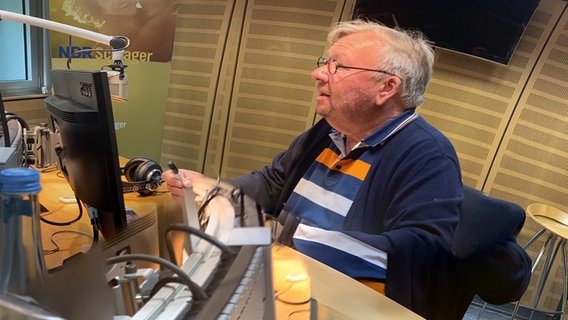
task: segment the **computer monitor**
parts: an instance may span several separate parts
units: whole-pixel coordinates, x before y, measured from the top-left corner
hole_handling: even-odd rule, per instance
[[[60,135],[61,145],[56,148],[60,168],[78,199],[89,207],[96,209],[100,223],[99,227],[104,238],[108,240],[116,235],[119,231],[127,226],[127,219],[122,188],[121,173],[112,106],[107,73],[103,71],[65,70],[51,70],[51,78],[55,95],[50,96],[45,99],[45,105],[51,119],[50,124],[52,130]]]

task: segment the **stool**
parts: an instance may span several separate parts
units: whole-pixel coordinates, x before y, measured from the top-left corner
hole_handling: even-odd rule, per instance
[[[568,238],[568,214],[558,209],[542,203],[533,203],[527,207],[526,213],[535,221],[543,227],[524,247],[525,250],[534,244],[537,239],[546,234],[547,236],[533,264],[531,271],[533,274],[540,262],[544,261],[543,271],[539,281],[533,304],[529,306],[522,305],[523,309],[532,310],[530,320],[535,312],[543,313],[548,315],[555,316],[555,319],[562,319],[565,310],[567,294],[566,261],[566,256],[565,249]],[[555,259],[558,253],[560,249],[562,258],[561,263],[564,276],[561,296],[557,310],[546,310],[538,309],[538,304],[545,285]],[[521,305],[519,299],[516,303],[510,319],[515,319]]]

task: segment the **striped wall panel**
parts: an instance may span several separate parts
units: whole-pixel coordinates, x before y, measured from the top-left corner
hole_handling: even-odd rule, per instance
[[[558,0],[541,0],[540,4],[528,26],[508,66],[503,66],[439,49],[432,82],[427,91],[426,102],[419,112],[449,137],[455,146],[461,162],[464,183],[482,190],[493,196],[514,202],[524,207],[533,202],[543,202],[568,211],[568,14],[565,10],[566,2]],[[554,280],[544,289],[543,307],[555,308],[563,274],[556,263],[553,268]],[[522,245],[541,228],[528,218],[518,238]],[[533,280],[524,299],[528,302],[534,297],[536,285]],[[532,257],[536,257],[539,243],[528,251]],[[541,270],[536,270],[534,279],[540,275]]]
[[[568,15],[566,11],[558,23],[541,55],[542,57],[536,65],[520,99],[498,152],[487,182],[487,190],[493,195],[511,200],[523,206],[536,202],[546,203],[568,212]]]
[[[176,29],[176,35],[172,60],[172,68],[165,113],[162,144],[161,162],[165,163],[170,160],[175,160],[179,167],[202,170],[210,128],[216,91],[222,59],[222,52],[227,36],[235,2],[230,0],[225,1],[205,0],[201,1],[185,0],[180,4]]]
[[[562,0],[543,0],[528,26],[508,66],[506,66],[456,53],[438,49],[433,78],[427,91],[425,104],[418,110],[421,114],[450,138],[455,146],[459,155],[462,167],[464,183],[480,189],[484,187],[485,181],[491,167],[502,137],[508,128],[509,121],[518,104],[519,97],[523,94],[525,85],[531,75],[532,70],[561,11]]]
[[[227,129],[222,147],[223,157],[207,157],[206,168],[207,173],[229,177],[248,172],[269,163],[276,154],[286,148],[293,138],[313,124],[315,113],[315,81],[309,77],[315,65],[316,58],[325,52],[327,31],[333,23],[339,21],[343,8],[343,1],[312,1],[294,0],[289,1],[267,0],[247,1],[242,32],[236,50],[237,54],[234,72],[220,82],[233,82],[232,92],[225,104],[216,106],[217,110],[228,110]],[[222,159],[220,163],[212,160]],[[222,150],[218,148],[216,155]]]
[[[38,94],[37,98],[15,99],[9,98],[4,101],[4,105],[6,112],[14,113],[25,120],[29,127],[33,129],[33,128],[41,123],[47,123],[48,115],[44,103],[44,96],[39,96]]]
[[[548,41],[519,101],[492,168],[488,175],[487,189],[492,195],[515,202],[525,207],[534,202],[543,203],[556,207],[568,213],[568,12],[565,11],[552,32]],[[555,263],[541,299],[545,308],[556,308],[560,296],[562,281],[567,275],[563,273],[560,263]],[[542,228],[528,217],[527,221],[519,237],[520,242],[524,243]],[[536,282],[542,271],[537,269],[525,299],[527,303],[531,302],[536,289]],[[538,242],[528,252],[535,258],[542,242]],[[552,8],[549,15],[554,17],[553,12],[558,9]],[[560,5],[567,6],[565,2]]]
[[[258,168],[269,163],[274,155],[285,148],[294,137],[313,124],[315,117],[314,101],[315,95],[315,81],[309,77],[317,57],[325,53],[327,31],[332,24],[349,15],[344,8],[353,8],[354,0],[330,0],[313,2],[300,0],[283,1],[271,0],[202,1],[186,0],[180,6],[164,126],[161,163],[173,159],[181,167],[202,171],[208,175],[230,177]]]

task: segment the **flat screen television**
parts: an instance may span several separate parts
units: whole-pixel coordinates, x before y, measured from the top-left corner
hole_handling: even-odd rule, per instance
[[[358,0],[354,12],[354,17],[362,17],[381,22],[389,27],[398,26],[405,29],[418,29],[424,33],[434,46],[475,56],[503,64],[508,64],[518,42],[538,5],[539,0],[487,0],[475,1],[453,0],[436,0],[432,1],[416,0]]]
[[[121,173],[112,106],[107,73],[103,71],[59,70],[51,70],[51,77],[54,94],[45,99],[46,109],[51,119],[52,130],[60,135],[61,146],[56,149],[59,160],[60,169],[68,181],[77,198],[91,208],[97,209],[101,233],[107,240],[115,236],[119,231],[127,226],[127,221],[121,177]]]

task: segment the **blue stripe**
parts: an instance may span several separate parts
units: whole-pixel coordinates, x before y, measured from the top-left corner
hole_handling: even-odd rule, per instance
[[[296,193],[292,193],[286,205],[286,212],[292,212],[297,216],[303,219],[303,223],[324,229],[331,230],[341,230],[343,224],[344,218],[343,216],[320,206]]]
[[[298,239],[294,239],[294,243],[295,249],[353,278],[362,278],[376,280],[386,280],[386,269],[376,266],[358,257],[322,244]]]

